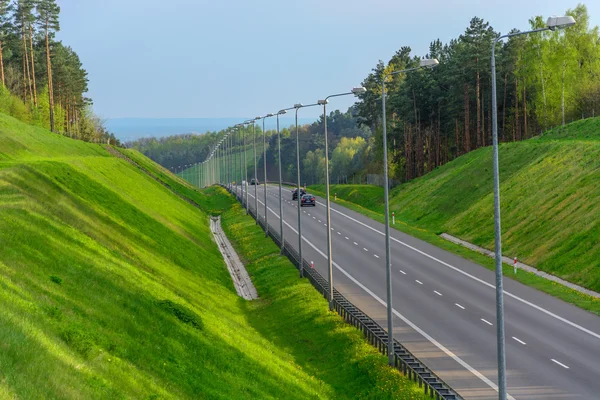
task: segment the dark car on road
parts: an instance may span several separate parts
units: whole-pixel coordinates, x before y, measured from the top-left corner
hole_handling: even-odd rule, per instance
[[[315,197],[311,194],[304,194],[301,199],[301,207],[306,206],[316,206],[316,204]]]
[[[259,181],[257,179],[253,178],[254,179],[251,179],[250,185],[260,185]]]
[[[298,190],[297,188],[292,191],[293,194],[292,197],[293,200],[297,200],[298,196]],[[306,192],[302,187],[300,190],[301,196],[305,195],[306,193]]]

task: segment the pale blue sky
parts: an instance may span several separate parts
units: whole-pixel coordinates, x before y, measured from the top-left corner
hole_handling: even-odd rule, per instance
[[[386,0],[313,0],[293,1],[271,0],[57,0],[62,9],[60,38],[78,52],[90,78],[90,95],[95,103],[95,111],[104,118],[137,117],[185,118],[192,117],[251,117],[276,111],[298,102],[309,103],[330,94],[345,91],[359,84],[380,59],[386,61],[403,45],[411,46],[414,54],[425,55],[430,41],[438,38],[446,42],[462,33],[473,16],[484,18],[497,30],[505,32],[513,28],[526,29],[532,15],[562,15],[566,9],[576,7],[577,1],[555,0],[428,0],[418,1]],[[593,25],[600,25],[600,1],[583,1],[588,7]],[[331,107],[345,109],[352,103],[351,97],[332,100]],[[317,108],[302,111],[307,118],[318,115]]]

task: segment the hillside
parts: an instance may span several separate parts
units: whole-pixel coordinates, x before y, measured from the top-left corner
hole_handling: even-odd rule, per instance
[[[238,299],[219,252],[210,234],[207,214],[187,202],[137,168],[102,147],[55,135],[0,114],[0,349],[0,398],[46,399],[85,398],[179,398],[365,398],[381,393],[390,398],[421,398],[416,386],[409,385],[404,377],[386,367],[386,360],[362,340],[360,334],[327,311],[325,302],[307,282],[290,278],[298,273],[279,256],[252,258],[258,268],[269,268],[271,274],[260,273],[255,282],[262,299],[252,303]],[[160,174],[180,194],[188,194],[208,212],[224,212],[239,227],[245,218],[220,189],[199,193],[135,151],[128,152],[155,174]],[[248,222],[244,237],[262,237],[256,225]],[[281,273],[273,274],[271,268],[281,268]],[[270,247],[260,244],[263,253]]]
[[[547,132],[543,135],[526,141],[501,144],[500,150],[503,251],[507,256],[516,256],[522,261],[550,273],[593,290],[600,291],[600,205],[600,118],[582,120]],[[394,188],[391,192],[391,211],[396,212],[396,218],[412,226],[437,233],[446,232],[486,248],[493,249],[492,147],[486,147],[466,154],[422,177]],[[349,200],[378,213],[383,213],[383,192],[381,188],[340,185],[332,187],[331,192],[337,192],[340,198]]]

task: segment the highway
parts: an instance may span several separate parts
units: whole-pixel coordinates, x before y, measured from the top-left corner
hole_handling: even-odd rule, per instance
[[[492,271],[392,228],[391,249],[393,284],[394,337],[466,399],[497,399],[496,329],[494,275]],[[600,399],[600,317],[505,277],[505,324],[508,391],[511,399]],[[317,206],[302,208],[303,251],[305,260],[315,262],[315,268],[327,278],[326,229],[331,229],[334,267],[334,285],[345,297],[386,328],[385,253],[384,228],[382,224],[332,202],[331,227],[326,227],[325,199],[317,197]],[[298,249],[297,207],[289,188],[283,188],[284,239]],[[267,200],[269,209],[268,222],[271,229],[279,232],[279,199],[277,186],[269,186]],[[258,187],[259,214],[264,220],[263,186]],[[250,207],[254,208],[254,189],[250,187]]]

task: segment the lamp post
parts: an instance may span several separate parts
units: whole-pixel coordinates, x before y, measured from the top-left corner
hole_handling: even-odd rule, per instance
[[[283,219],[283,208],[282,201],[283,203],[282,194],[282,180],[281,157],[281,138],[279,120],[279,116],[287,113],[288,110],[294,109],[294,107],[289,108],[280,110],[277,114],[277,125],[278,147],[278,161],[279,183],[279,203],[280,225],[280,233],[281,253],[283,253],[284,247],[284,242]]]
[[[303,262],[302,241],[301,208],[301,198],[300,194],[301,186],[300,163],[299,137],[298,116],[298,112],[300,108],[303,108],[316,106],[320,105],[317,103],[306,105],[301,104],[303,103],[294,104],[295,114],[296,140],[297,171],[297,207],[298,229],[298,239],[299,261],[299,268],[300,278],[304,277],[303,276]]]
[[[242,168],[243,156],[245,153],[243,145],[243,124],[236,124],[235,127],[238,132],[238,143],[240,158],[239,166],[240,186],[240,191],[239,195],[242,206],[244,202],[243,193],[243,170]]]
[[[499,399],[505,400],[507,396],[506,379],[505,341],[504,320],[503,291],[502,257],[501,242],[500,188],[499,181],[498,133],[497,128],[496,70],[495,61],[495,46],[501,39],[538,32],[549,30],[563,29],[575,25],[576,21],[572,16],[563,16],[561,17],[552,17],[548,18],[546,27],[538,29],[510,34],[500,36],[493,41],[492,47],[491,64],[492,86],[492,106],[493,150],[494,194],[495,271],[496,287],[497,344],[498,377]]]
[[[270,113],[262,118],[263,132],[263,158],[264,180],[264,210],[265,236],[268,237],[268,224],[267,203],[267,175],[266,152],[266,136],[265,123],[265,119],[274,116],[274,114]],[[257,215],[258,217],[258,212]]]
[[[329,306],[330,310],[333,310],[333,280],[332,257],[331,228],[330,210],[329,173],[329,168],[327,122],[326,106],[328,103],[329,98],[338,97],[348,95],[357,95],[366,92],[365,87],[355,87],[350,92],[337,94],[327,96],[324,100],[319,100],[318,104],[323,106],[324,129],[325,141],[325,162],[326,196],[327,238],[328,271],[329,277]]]
[[[246,214],[247,216],[249,211],[248,198],[248,178],[247,159],[246,152],[247,154],[246,147],[247,149],[246,142],[246,135],[244,135],[244,141],[245,147],[244,156],[244,160],[245,168],[244,166],[245,174],[245,198]],[[246,126],[251,123],[252,123],[253,120],[248,120],[243,123]]]
[[[256,143],[255,122],[263,118],[259,116],[254,119],[252,125],[253,123],[253,136],[254,158],[254,177],[255,185],[254,183],[255,189],[254,187],[255,196],[254,194],[255,200],[256,225],[257,224],[258,224],[259,217],[258,216],[258,207],[257,188],[258,184],[257,175],[257,168],[256,147]]]
[[[389,192],[388,169],[387,135],[386,112],[386,101],[385,84],[387,77],[427,67],[433,68],[439,64],[438,59],[425,59],[420,61],[419,67],[390,72],[386,74],[382,77],[382,110],[383,132],[383,154],[384,176],[385,228],[385,243],[386,277],[387,299],[388,345],[388,365],[394,365],[393,330],[393,313],[392,294],[391,271],[390,238],[389,213]]]

